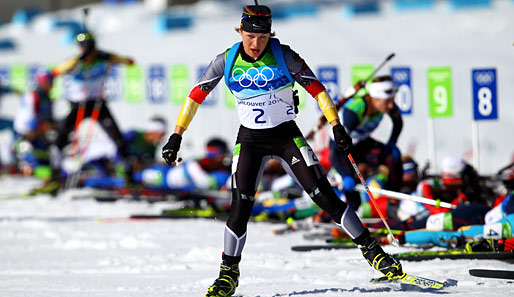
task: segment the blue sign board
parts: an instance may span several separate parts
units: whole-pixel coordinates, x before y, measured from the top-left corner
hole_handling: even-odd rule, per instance
[[[326,67],[320,67],[318,70],[318,78],[320,82],[324,85],[333,101],[337,104],[339,97],[340,92],[338,82],[338,71],[337,67],[328,66]]]
[[[1,65],[0,68],[0,85],[6,87],[8,87],[10,83],[10,73],[9,68],[10,67]]]
[[[393,79],[395,84],[399,88],[395,98],[395,101],[399,108],[402,114],[412,114],[413,104],[413,100],[411,84],[411,69],[408,67],[392,67],[391,70],[391,75]]]
[[[497,89],[497,74],[495,68],[491,68],[489,69],[473,69],[472,72],[473,94],[473,110],[474,120],[493,120],[498,119]]]
[[[152,65],[148,67],[147,90],[147,95],[150,101],[154,103],[164,103],[168,96],[167,88],[166,69],[163,65]]]

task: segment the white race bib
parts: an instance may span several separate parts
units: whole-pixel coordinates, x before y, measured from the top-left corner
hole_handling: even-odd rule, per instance
[[[429,216],[426,223],[426,229],[429,230],[437,231],[448,230],[453,230],[452,214],[450,212],[446,212],[444,213],[440,213]]]
[[[236,106],[241,124],[246,128],[255,129],[273,128],[286,121],[294,120],[296,117],[294,110],[294,104],[292,98],[292,87],[287,87],[276,92],[272,90],[268,93],[263,94],[258,96],[246,99],[242,99],[235,97],[236,102]]]

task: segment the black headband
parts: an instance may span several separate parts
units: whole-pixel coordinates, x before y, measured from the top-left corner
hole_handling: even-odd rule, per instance
[[[271,19],[271,11],[269,7],[262,5],[250,5],[244,7],[243,13],[241,19],[241,23],[240,28],[246,32],[259,33],[270,33],[272,20]]]

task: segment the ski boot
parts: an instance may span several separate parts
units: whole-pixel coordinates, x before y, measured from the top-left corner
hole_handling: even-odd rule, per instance
[[[503,242],[503,241],[492,239],[494,238],[483,238],[485,239],[481,239],[470,241],[465,244],[465,248],[464,248],[466,252],[496,252],[503,251],[503,246],[499,244]]]
[[[44,185],[40,187],[36,188],[29,192],[29,196],[37,195],[40,194],[50,194],[50,195],[55,197],[60,189],[62,185],[60,177],[60,171],[53,169],[51,175],[50,179],[46,181]]]
[[[364,234],[355,239],[354,241],[358,246],[362,253],[364,257],[372,267],[376,270],[380,272],[389,278],[402,278],[405,274],[402,269],[402,266],[400,262],[388,253],[384,252],[382,248],[374,238],[370,237],[368,229]]]
[[[220,267],[220,271],[219,276],[209,288],[207,293],[204,297],[223,297],[232,296],[235,292],[236,287],[237,289],[239,275],[240,275],[238,263],[241,257],[232,257],[223,255],[223,259]],[[235,263],[230,265],[226,258],[234,258],[238,259]]]

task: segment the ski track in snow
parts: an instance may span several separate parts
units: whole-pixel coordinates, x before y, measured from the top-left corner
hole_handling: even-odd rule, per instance
[[[224,222],[213,219],[133,220],[123,219],[134,213],[159,213],[162,208],[171,207],[169,203],[120,202],[112,203],[100,203],[86,197],[78,200],[62,195],[56,198],[40,196],[29,199],[13,199],[0,201],[0,286],[1,296],[49,296],[53,297],[128,296],[203,296],[217,275],[222,251]],[[401,290],[399,285],[374,285],[367,282],[380,274],[371,269],[356,249],[300,253],[291,251],[290,246],[300,244],[319,244],[323,241],[307,241],[302,237],[307,231],[274,236],[271,231],[284,226],[279,224],[249,222],[248,237],[240,267],[241,273],[240,284],[235,296],[253,297],[314,296],[430,296],[434,295],[469,296],[514,296],[514,281],[472,277],[467,273],[470,268],[513,270],[513,264],[494,260],[435,260],[420,262],[401,262],[408,273],[438,280],[455,279],[459,284],[440,291]],[[1,195],[13,187],[27,188],[31,180],[2,177],[0,181]],[[411,249],[386,246],[386,251],[394,253]]]

